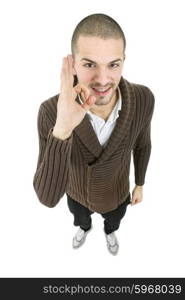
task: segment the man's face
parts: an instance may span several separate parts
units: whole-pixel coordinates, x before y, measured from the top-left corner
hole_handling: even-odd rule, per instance
[[[74,69],[76,76],[77,74],[78,82],[84,84],[89,90],[91,95],[94,95],[97,99],[94,105],[105,105],[109,103],[114,95],[122,74],[124,57],[123,44],[122,39],[109,39],[105,40],[98,37],[94,37],[80,36],[77,42],[77,50],[75,54],[74,61]]]

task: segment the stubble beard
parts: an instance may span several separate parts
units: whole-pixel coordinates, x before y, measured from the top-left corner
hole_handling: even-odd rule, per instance
[[[97,99],[94,104],[98,106],[104,105],[108,105],[111,101],[113,98],[115,94],[116,96],[116,89],[118,88],[115,88],[111,94],[112,95],[102,96],[97,97]]]

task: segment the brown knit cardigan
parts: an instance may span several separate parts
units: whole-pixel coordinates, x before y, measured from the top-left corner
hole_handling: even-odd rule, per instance
[[[37,122],[38,128],[39,148],[39,152],[36,171],[33,180],[33,185],[36,193],[41,203],[49,207],[53,207],[58,203],[66,192],[75,200],[91,210],[100,213],[104,213],[116,209],[120,204],[124,202],[129,194],[130,184],[129,179],[131,152],[133,155],[135,182],[136,186],[145,184],[145,176],[151,152],[151,123],[154,107],[154,96],[150,89],[143,85],[131,83],[122,77],[119,84],[122,100],[122,107],[114,129],[105,148],[101,146],[88,117],[87,113],[81,122],[73,131],[71,136],[65,140],[61,140],[53,136],[52,132],[56,121],[58,94],[42,102],[39,109]],[[78,103],[78,96],[76,99]]]

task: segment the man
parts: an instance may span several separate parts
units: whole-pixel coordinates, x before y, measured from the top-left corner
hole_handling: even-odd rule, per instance
[[[122,77],[126,43],[124,34],[120,26],[109,16],[102,14],[93,14],[83,19],[77,26],[72,37],[72,54],[64,58],[61,71],[61,85],[60,94],[56,95],[41,103],[38,116],[39,154],[36,171],[33,182],[34,188],[41,203],[49,207],[54,207],[66,192],[69,210],[74,216],[74,225],[80,227],[73,239],[73,247],[77,248],[83,244],[87,235],[92,228],[91,214],[95,212],[101,214],[104,219],[104,231],[109,252],[114,255],[118,252],[119,246],[115,231],[119,228],[121,220],[125,214],[128,203],[132,205],[142,202],[145,177],[151,151],[151,123],[154,107],[154,96],[150,89],[143,85],[131,83]],[[135,186],[132,192],[132,199],[130,193],[129,172],[130,168],[131,152],[133,157],[135,172]]]

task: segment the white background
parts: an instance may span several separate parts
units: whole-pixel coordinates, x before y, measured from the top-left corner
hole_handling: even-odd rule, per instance
[[[114,1],[101,0],[87,1],[38,0],[34,1],[5,1],[0,3],[0,61],[1,111],[0,124],[1,128],[0,171],[0,277],[185,277],[184,213],[185,209],[184,177],[184,127],[185,111],[184,82],[185,54],[184,31],[185,27],[183,1],[141,1],[128,0]],[[70,42],[73,31],[78,22],[87,15],[98,12],[107,14],[114,18],[122,27],[127,41],[126,58],[123,75],[128,81],[146,85],[153,91],[156,100],[152,124],[152,152],[146,176],[143,203],[128,208],[117,235],[120,245],[119,254],[115,257],[110,255],[106,247],[102,217],[96,213],[92,216],[94,226],[83,247],[77,250],[72,250],[72,238],[77,229],[73,224],[73,215],[68,211],[65,195],[56,207],[51,209],[42,205],[37,198],[32,183],[36,167],[38,153],[37,114],[41,102],[58,93],[60,84],[60,72],[62,57],[70,52]],[[134,187],[133,165],[131,165],[131,192]]]

